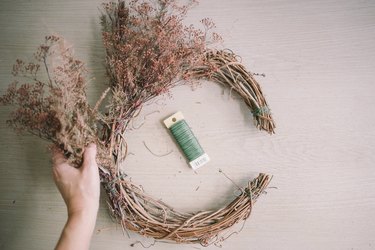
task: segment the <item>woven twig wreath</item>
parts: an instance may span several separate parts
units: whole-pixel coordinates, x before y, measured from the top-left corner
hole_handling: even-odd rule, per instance
[[[224,85],[239,94],[248,106],[254,118],[255,125],[260,129],[273,134],[275,128],[267,103],[257,82],[249,71],[237,60],[237,56],[230,51],[214,50],[208,50],[204,45],[208,30],[213,27],[213,23],[206,18],[202,22],[205,27],[205,32],[201,33],[191,28],[187,30],[179,24],[176,15],[170,12],[173,7],[174,1],[161,1],[160,12],[150,5],[127,4],[123,1],[103,6],[106,11],[102,18],[103,36],[107,52],[107,71],[111,81],[111,87],[116,96],[118,92],[124,93],[128,98],[128,92],[134,95],[142,96],[142,91],[149,86],[148,82],[137,89],[137,82],[134,87],[128,84],[134,80],[133,75],[129,76],[129,67],[135,68],[134,72],[138,73],[141,67],[137,68],[129,58],[135,55],[140,62],[135,64],[154,66],[155,71],[148,72],[146,67],[142,72],[146,77],[150,73],[152,79],[160,64],[164,71],[162,79],[157,80],[156,89],[149,91],[142,100],[142,104],[176,85],[172,81],[176,75],[185,80],[196,80],[203,79]],[[152,238],[159,240],[181,243],[199,243],[205,246],[221,241],[220,233],[240,221],[247,219],[251,212],[253,205],[271,180],[271,175],[261,174],[241,189],[242,193],[226,206],[215,211],[201,211],[193,213],[185,213],[177,211],[160,201],[149,196],[137,185],[133,183],[121,173],[115,163],[113,168],[101,171],[104,186],[109,198],[108,204],[111,212],[123,227]],[[160,51],[165,50],[164,54],[172,54],[166,57],[166,63],[177,63],[178,67],[174,68],[165,67],[162,60],[158,65],[153,64],[147,56],[153,57],[154,50]],[[121,133],[114,138],[118,147],[114,150],[117,159],[122,159],[127,149],[124,137]],[[114,108],[117,112],[131,114],[131,118],[138,112],[137,106],[131,106],[126,109],[122,106],[118,109]],[[148,50],[146,54],[134,52],[134,48],[139,46],[144,50]],[[159,35],[165,30],[174,30],[168,35]],[[124,128],[120,126],[119,131],[125,132]],[[163,56],[156,55],[157,61]],[[168,73],[172,73],[172,77],[168,79]],[[121,84],[125,78],[126,85]],[[145,36],[150,40],[144,41]],[[139,30],[148,30],[143,33]],[[160,22],[160,26],[154,24]],[[165,84],[159,84],[165,80]],[[214,39],[218,37],[213,34]]]
[[[220,236],[222,232],[237,223],[248,218],[252,210],[253,205],[266,188],[271,180],[272,176],[262,173],[256,178],[249,181],[247,186],[241,188],[241,194],[226,206],[216,210],[202,211],[191,213],[185,213],[177,211],[163,202],[146,194],[143,189],[132,181],[119,171],[113,173],[101,168],[101,175],[104,187],[108,195],[108,203],[110,211],[124,228],[155,239],[180,243],[199,243],[205,246],[222,241],[226,239]],[[214,66],[217,70],[209,79],[235,90],[244,100],[253,114],[257,127],[270,133],[274,133],[274,124],[267,105],[259,85],[250,72],[246,71],[243,65],[236,60],[236,56],[232,53],[224,51],[210,51],[205,54],[205,63],[191,70],[195,77],[199,79],[204,75],[204,71]],[[119,145],[124,145],[124,137],[120,136]]]

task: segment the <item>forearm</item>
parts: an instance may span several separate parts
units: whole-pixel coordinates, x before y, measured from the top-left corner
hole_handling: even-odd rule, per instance
[[[97,214],[97,210],[92,211],[88,211],[71,214],[69,216],[58,243],[57,242],[56,250],[76,250],[74,249],[80,250],[89,249],[91,237],[94,230]]]

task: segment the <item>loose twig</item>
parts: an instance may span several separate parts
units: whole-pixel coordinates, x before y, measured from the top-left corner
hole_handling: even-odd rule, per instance
[[[164,154],[157,154],[153,152],[152,151],[147,145],[144,140],[143,143],[146,148],[149,152],[155,156],[159,157],[163,157],[168,155],[172,153],[174,151],[172,150]]]

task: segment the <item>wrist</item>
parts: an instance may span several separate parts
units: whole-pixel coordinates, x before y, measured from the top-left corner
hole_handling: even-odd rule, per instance
[[[92,207],[88,208],[73,208],[69,209],[68,207],[68,218],[77,218],[87,220],[89,219],[96,220],[98,209],[97,207],[93,208]]]
[[[80,217],[95,217],[96,219],[96,215],[98,211],[99,205],[99,200],[92,199],[88,199],[84,197],[74,197],[66,202],[67,206],[68,214],[69,217],[75,216]]]
[[[98,210],[98,205],[94,204],[90,204],[92,205],[79,206],[71,207],[69,205],[68,210],[68,220],[77,220],[81,221],[85,223],[95,224],[97,216]]]
[[[84,231],[91,234],[94,230],[96,222],[97,215],[97,211],[89,210],[85,211],[78,211],[71,213],[68,214],[67,226],[68,225],[75,227],[84,227],[85,229]]]

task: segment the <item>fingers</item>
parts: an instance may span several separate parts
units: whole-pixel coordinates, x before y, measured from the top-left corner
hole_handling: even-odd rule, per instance
[[[66,162],[66,159],[61,149],[54,145],[51,149],[52,155],[52,162],[54,167],[58,166]]]
[[[88,168],[92,165],[95,165],[96,168],[96,155],[97,149],[96,144],[92,143],[85,148],[85,150],[83,156],[83,162],[82,167],[84,168]]]
[[[96,153],[97,151],[96,144],[92,143],[85,148],[83,156],[83,162],[82,167],[83,169],[88,167],[92,165],[96,165]],[[56,146],[52,146],[51,150],[52,154],[52,159],[53,167],[56,167],[66,165],[67,161],[67,160],[64,155],[62,150]]]

